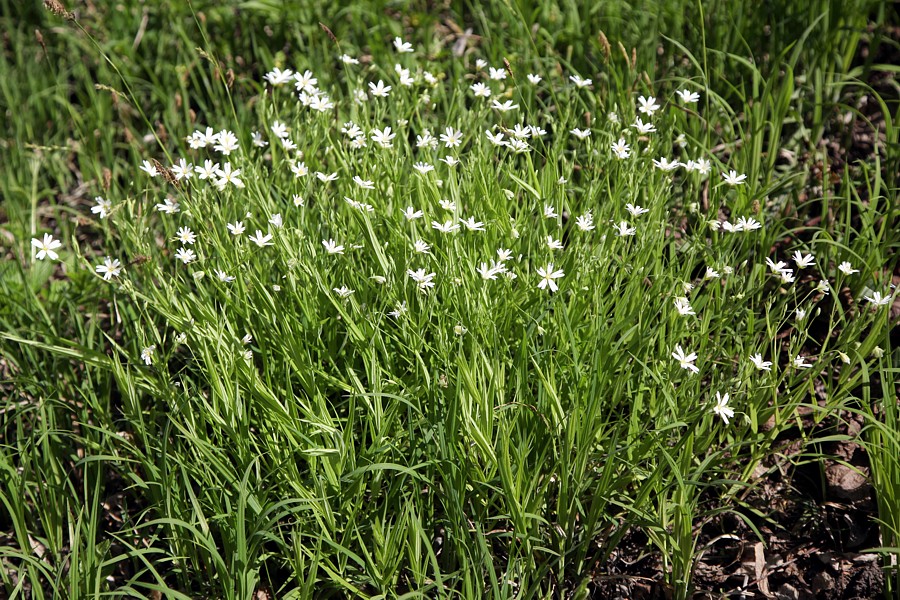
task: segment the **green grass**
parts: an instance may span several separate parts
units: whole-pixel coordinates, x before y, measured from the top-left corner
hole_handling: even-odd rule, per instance
[[[874,94],[867,76],[892,69],[874,62],[889,8],[877,2],[774,3],[778,19],[734,3],[450,3],[440,10],[417,2],[338,3],[319,15],[307,3],[262,1],[85,9],[72,21],[2,1],[6,36],[0,66],[4,262],[0,263],[0,351],[4,376],[0,416],[0,581],[7,596],[250,598],[263,587],[279,598],[510,598],[589,597],[623,539],[645,539],[676,599],[693,595],[699,524],[717,524],[727,512],[757,528],[759,520],[742,500],[782,435],[798,427],[803,412],[832,427],[844,410],[862,414],[882,532],[887,598],[898,589],[897,391],[891,308],[864,301],[876,292],[890,296],[898,241],[896,96]],[[830,172],[824,141],[872,118],[858,101],[864,95],[882,107],[881,140],[867,155]],[[145,159],[170,167],[180,158],[233,164],[246,186],[219,189],[196,177],[177,186],[138,169]],[[273,67],[312,70],[337,107],[322,114],[300,106],[292,86],[268,87],[262,76]],[[208,126],[236,132],[241,147],[229,156],[188,147],[185,137]],[[484,130],[509,134],[521,121],[547,130],[524,154],[491,145]],[[711,173],[655,170],[658,158],[710,160]],[[37,260],[30,240],[47,232],[63,242],[58,261]],[[416,148],[416,135],[462,130],[460,147]],[[509,248],[508,275],[485,281],[475,270]],[[389,97],[354,103],[354,92],[381,79],[393,87]],[[472,217],[486,230],[440,233],[429,224]],[[178,229],[196,233],[193,263],[176,260]],[[710,224],[753,217],[762,228],[733,234]],[[270,127],[284,122],[303,157],[281,148]],[[368,146],[354,149],[340,127],[349,120],[362,127]],[[554,293],[537,285],[549,262],[564,272]],[[453,30],[468,27],[480,37],[455,57]],[[729,395],[734,415],[729,424],[712,412],[717,393]],[[677,344],[697,354],[695,375],[671,357]],[[391,149],[378,147],[368,133],[390,125],[397,134]],[[797,279],[786,283],[766,266],[766,258],[788,262]],[[107,255],[125,268],[109,282],[94,271]],[[476,59],[512,69],[505,81],[490,81]],[[650,119],[638,112],[637,97],[654,95],[662,106]],[[423,293],[407,272],[435,273],[434,288]],[[620,160],[609,149],[621,136],[631,145],[631,156]],[[112,201],[107,219],[91,212],[95,195]],[[258,247],[247,237],[258,229],[273,234],[272,246]],[[414,87],[400,85],[395,62],[419,77]],[[733,169],[748,176],[741,186],[726,185],[720,173]],[[675,94],[681,88],[699,92],[700,103],[685,106]],[[640,137],[630,125],[638,115],[658,129]],[[815,265],[796,269],[792,252],[815,254]],[[398,55],[390,42],[399,35],[417,51]],[[490,84],[492,100],[472,96],[475,81]],[[155,210],[166,196],[180,203],[176,215]],[[520,105],[507,114],[489,108],[493,99]],[[582,232],[575,219],[590,212],[596,229]],[[678,315],[678,297],[687,297],[696,315]],[[636,227],[634,236],[618,236],[612,222]],[[594,80],[590,90],[573,85],[573,73]],[[344,254],[327,254],[322,241],[342,243]],[[301,159],[310,173],[296,178],[289,166]],[[772,370],[758,370],[749,359],[759,352]],[[407,205],[426,213],[419,221],[402,216]],[[238,220],[248,231],[236,237],[225,226]],[[352,207],[344,197],[373,205],[372,213]],[[252,146],[252,131],[261,131],[268,147]],[[649,209],[638,217],[626,212],[628,202]],[[412,166],[421,160],[436,169],[421,175]],[[340,63],[342,53],[362,59],[360,66]],[[374,184],[366,191],[351,180],[354,174]],[[315,172],[339,174],[337,181],[319,181]],[[568,132],[589,127],[584,141]],[[547,235],[565,247],[550,251]],[[859,273],[837,270],[847,260]],[[458,155],[456,167],[437,160]]]

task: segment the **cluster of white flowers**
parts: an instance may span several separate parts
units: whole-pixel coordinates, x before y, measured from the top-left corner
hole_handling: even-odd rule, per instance
[[[668,130],[668,123],[655,119],[667,100],[639,94],[632,107],[614,107],[602,125],[590,120],[568,131],[548,133],[555,123],[540,111],[520,110],[525,98],[510,71],[479,59],[468,79],[455,91],[473,105],[473,120],[412,128],[409,122],[422,123],[415,113],[386,124],[383,109],[401,96],[433,111],[432,99],[442,84],[443,76],[399,62],[371,80],[355,79],[363,87],[332,97],[319,87],[319,79],[313,71],[274,68],[263,77],[279,110],[255,132],[202,126],[183,138],[190,150],[167,167],[153,158],[138,167],[147,177],[175,187],[154,206],[164,219],[179,221],[191,205],[185,189],[251,207],[265,182],[257,181],[262,176],[286,179],[293,187],[287,194],[294,208],[309,211],[312,205],[330,205],[319,235],[328,265],[338,265],[361,248],[343,223],[326,219],[348,208],[373,227],[392,227],[407,240],[405,252],[392,245],[398,261],[408,252],[406,262],[398,270],[406,279],[379,272],[351,282],[356,290],[339,280],[328,284],[329,290],[352,307],[364,292],[363,284],[380,286],[407,285],[431,299],[442,285],[463,285],[468,271],[471,285],[527,286],[551,297],[565,293],[568,280],[580,261],[569,257],[587,244],[606,243],[629,247],[639,244],[645,231],[659,231],[668,210],[649,201],[622,202],[611,219],[595,222],[594,215],[600,206],[584,207],[567,232],[569,213],[557,198],[529,208],[525,199],[517,200],[524,212],[506,221],[483,213],[459,191],[460,174],[469,164],[469,156],[488,155],[513,164],[548,144],[565,144],[575,156],[600,139],[610,146],[612,166],[635,162],[643,171],[651,167],[664,173],[667,181],[681,169],[704,178],[713,171],[713,155],[683,160],[673,156],[648,157],[659,129]],[[263,222],[251,212],[226,224],[216,240],[231,239],[245,260],[253,260],[251,253],[288,252],[301,217],[285,203],[280,211],[262,216]],[[236,282],[235,262],[217,257],[208,227],[171,222],[174,261],[186,265],[208,263],[220,284]],[[454,273],[442,263],[449,238],[471,239],[490,238],[493,245],[463,257],[470,264]],[[816,266],[814,253],[797,250],[791,258],[795,266],[766,257],[766,264],[782,285],[797,281],[797,272]],[[706,221],[710,230],[744,234],[764,228],[764,220],[731,214],[732,221],[717,218]],[[406,173],[423,192],[394,205],[396,182],[384,175],[389,170],[402,179]],[[37,259],[57,260],[61,242],[48,234],[32,240]],[[746,175],[729,168],[721,172],[720,197],[742,193],[729,188],[750,183]],[[697,318],[688,285],[671,300],[679,318]],[[690,374],[699,373],[698,355],[676,344],[670,355]],[[124,270],[119,260],[108,256],[94,269],[106,282],[120,277]],[[589,94],[594,81],[572,73],[562,85],[569,94]],[[98,196],[90,211],[100,219],[107,219],[115,212],[114,202]],[[709,282],[734,273],[732,266],[708,266],[698,281]],[[393,299],[382,313],[399,320],[411,310],[406,301]],[[304,133],[313,127],[326,130],[326,148],[311,147]],[[398,37],[392,43],[400,61],[409,61],[416,48]],[[726,421],[735,414],[728,406],[729,394],[717,395],[714,411]],[[877,307],[892,302],[893,294],[874,291],[864,299]],[[674,95],[682,105],[700,101],[699,93],[684,88]],[[547,84],[540,74],[528,73],[526,83],[542,94]],[[773,365],[758,353],[748,357],[755,369],[768,372]],[[827,295],[830,288],[825,274],[817,275],[816,291]],[[846,277],[860,272],[845,260],[835,268]],[[350,71],[361,61],[344,53],[338,60]],[[524,254],[513,260],[513,250],[498,246],[498,237],[503,245],[521,244]],[[812,367],[799,355],[790,362],[797,370]],[[571,172],[552,177],[564,191]],[[141,358],[151,365],[155,345],[142,351]],[[677,147],[688,147],[683,133],[674,140]],[[805,319],[808,310],[797,308],[797,321]],[[337,119],[337,114],[353,114],[353,120]],[[459,323],[455,332],[461,335],[469,330]],[[631,111],[632,124],[619,118]],[[330,201],[336,192],[346,203]],[[516,198],[515,190],[503,190],[509,198]],[[532,244],[519,239],[524,232]]]

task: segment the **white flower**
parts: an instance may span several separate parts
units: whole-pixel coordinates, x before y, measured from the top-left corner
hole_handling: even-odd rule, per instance
[[[91,207],[91,212],[98,215],[100,219],[106,218],[110,212],[112,207],[111,201],[103,198],[99,196],[95,197],[96,206]]]
[[[431,248],[428,243],[422,240],[416,240],[414,243],[414,251],[418,253],[427,254]]]
[[[547,247],[551,250],[562,250],[564,247],[561,240],[555,240],[550,234],[546,238]]]
[[[353,177],[353,181],[359,186],[364,189],[370,190],[374,188],[374,182],[370,180],[364,180],[359,176],[357,175]]]
[[[520,154],[528,151],[531,147],[524,140],[518,139],[511,139],[507,144],[510,149],[515,153]]]
[[[342,298],[347,298],[356,291],[351,289],[350,289],[345,286],[341,286],[340,288],[333,288],[333,290],[336,294]]]
[[[582,231],[591,231],[595,229],[595,226],[593,222],[593,217],[591,211],[589,211],[582,215],[576,218],[576,226]]]
[[[230,163],[226,162],[223,168],[216,171],[218,179],[215,183],[219,189],[223,189],[226,185],[230,183],[238,188],[245,188],[244,184],[240,178],[241,170],[239,169],[232,170]]]
[[[649,210],[638,205],[637,206],[630,203],[628,203],[625,208],[632,216],[637,217],[650,211]]]
[[[230,131],[224,130],[217,133],[217,144],[214,146],[214,150],[227,156],[232,152],[238,149],[238,141],[236,135]]]
[[[377,84],[373,84],[372,82],[369,82],[368,85],[370,89],[370,93],[374,96],[379,97],[388,97],[390,90],[392,89],[391,86],[385,85],[383,81],[379,80]]]
[[[294,73],[289,69],[282,71],[279,67],[275,67],[263,77],[273,86],[277,86],[282,85],[288,82]]]
[[[461,219],[458,221],[462,224],[470,231],[485,231],[484,224],[485,223],[476,221],[474,217],[470,217],[465,220]]]
[[[225,283],[230,283],[234,281],[235,277],[229,275],[224,271],[217,269],[213,269],[216,275],[219,280]]]
[[[644,134],[649,133],[657,131],[655,127],[652,123],[644,123],[640,117],[637,117],[634,124],[631,126],[637,129],[639,133]]]
[[[245,231],[245,227],[241,221],[237,221],[234,223],[227,223],[226,225],[231,234],[236,236],[241,234]]]
[[[758,370],[770,371],[773,363],[769,361],[764,361],[761,354],[757,353],[749,357],[750,360]]]
[[[305,92],[309,94],[316,94],[316,86],[318,82],[311,71],[305,70],[303,74],[298,73],[294,74],[295,84],[295,89],[299,92]]]
[[[658,160],[655,159],[652,161],[655,167],[664,171],[671,171],[681,166],[681,162],[677,161],[670,162],[668,158],[662,157]]]
[[[435,229],[443,233],[449,233],[455,231],[459,229],[459,225],[455,224],[451,221],[447,221],[442,224],[436,221],[432,221],[431,224],[433,229]]]
[[[695,315],[695,313],[689,302],[688,298],[684,297],[676,297],[674,300],[674,304],[676,309],[681,316]]]
[[[415,81],[415,77],[412,76],[409,69],[398,68],[397,72],[399,76],[399,82],[402,86],[406,87],[410,87],[414,85]],[[400,67],[397,64],[396,67]]]
[[[459,159],[453,156],[448,155],[439,159],[439,160],[446,163],[449,167],[453,167],[460,163]]]
[[[514,104],[512,100],[508,100],[501,104],[498,100],[494,100],[492,104],[492,108],[501,112],[506,112],[520,108],[518,104]]]
[[[140,168],[142,170],[148,174],[151,178],[159,176],[159,172],[154,164],[147,160],[144,160]]]
[[[584,88],[592,85],[592,79],[584,79],[577,75],[570,75],[569,77],[570,81],[575,84],[576,87],[580,88]]]
[[[815,263],[815,258],[811,253],[804,256],[798,249],[792,256],[792,257],[795,262],[798,269],[807,268]]]
[[[771,258],[767,257],[766,260],[767,265],[773,273],[779,273],[785,269],[787,265],[782,261],[774,262]]]
[[[98,274],[102,274],[104,280],[109,281],[114,277],[118,277],[121,273],[122,269],[119,259],[112,259],[109,257],[105,257],[104,263],[96,266],[95,270]]]
[[[695,353],[686,354],[680,345],[675,345],[675,351],[670,355],[679,362],[681,368],[686,369],[694,373],[699,373],[699,368],[692,363],[698,358]]]
[[[175,258],[182,261],[184,264],[188,264],[196,260],[196,256],[194,252],[190,248],[181,247],[175,254]]]
[[[190,228],[186,227],[180,227],[177,231],[174,240],[179,242],[183,244],[194,244],[196,240],[196,235]]]
[[[738,174],[735,170],[731,170],[727,173],[722,172],[722,176],[726,184],[733,186],[740,185],[744,183],[747,177],[747,174]]]
[[[795,281],[795,276],[794,278],[793,270],[789,269],[784,269],[778,273],[783,283],[791,283]]]
[[[255,243],[258,247],[270,246],[275,243],[271,241],[273,238],[272,234],[268,234],[264,235],[260,230],[256,230],[255,235],[249,236],[249,240]]]
[[[308,175],[308,169],[304,162],[300,161],[295,162],[291,162],[290,169],[296,178],[304,177],[304,176]]]
[[[734,416],[734,411],[728,406],[729,394],[727,393],[722,397],[718,391],[716,393],[716,403],[712,409],[714,413],[722,418],[726,425],[729,423],[729,419]]]
[[[320,94],[320,95],[312,97],[309,102],[309,107],[313,110],[320,112],[325,112],[334,108],[334,104],[329,97],[324,94]]]
[[[718,278],[721,276],[720,275],[716,270],[709,266],[707,266],[705,272],[704,279],[709,279]]]
[[[288,130],[286,125],[280,121],[276,120],[270,127],[272,132],[276,137],[281,138],[287,138],[289,134],[288,135]]]
[[[751,231],[760,229],[762,226],[762,224],[751,217],[749,218],[739,217],[735,226],[740,228],[744,231]]]
[[[322,240],[322,243],[327,253],[332,254],[343,254],[344,246],[337,244],[332,238],[327,240]]]
[[[490,66],[489,71],[489,76],[491,80],[502,80],[506,79],[507,75],[505,69],[501,68],[498,69]]]
[[[358,125],[351,121],[344,123],[341,129],[341,133],[345,134],[347,137],[351,139],[364,135],[363,131],[361,129]]]
[[[820,293],[827,295],[830,293],[830,287],[828,281],[820,279],[816,286],[815,290]]]
[[[636,234],[636,229],[632,227],[629,227],[628,222],[622,221],[613,227],[616,229],[617,235],[622,236],[632,236]]]
[[[535,85],[541,82],[542,78],[539,74],[534,74],[528,73],[527,78],[530,83]]]
[[[812,368],[813,365],[805,363],[805,358],[799,355],[793,359],[793,366],[800,369],[805,369]]]
[[[305,205],[305,201],[301,196],[297,194],[293,194],[292,197],[292,202],[295,207],[301,207]]]
[[[220,137],[220,133],[214,132],[211,127],[207,127],[204,132],[199,131],[195,131],[194,135],[200,140],[201,146],[199,147],[204,147],[212,145],[218,143]]]
[[[391,132],[391,127],[387,126],[382,130],[373,130],[370,135],[373,142],[377,143],[384,148],[392,148],[392,140],[395,138],[396,134]]]
[[[440,199],[439,204],[444,210],[451,211],[455,211],[457,207],[455,202],[451,200],[445,199]]]
[[[591,135],[591,131],[588,129],[581,130],[583,129],[574,128],[569,132],[576,137],[581,140],[585,139]]]
[[[801,321],[806,317],[807,311],[804,309],[800,308],[796,308],[795,311],[795,316],[796,320]]]
[[[410,42],[405,42],[399,37],[395,37],[393,41],[393,45],[398,53],[410,53],[414,52],[414,49]]]
[[[316,174],[317,179],[322,182],[329,182],[334,181],[338,179],[338,173],[332,173],[328,174],[321,172],[317,171]]]
[[[144,364],[148,366],[152,364],[152,358],[154,354],[156,349],[156,344],[141,349],[140,358],[146,363]]]
[[[521,123],[517,123],[514,127],[512,131],[513,137],[520,139],[526,139],[530,137],[532,133],[532,130],[530,126],[525,126]]]
[[[481,82],[476,82],[470,87],[475,97],[479,97],[488,98],[491,96],[491,91],[489,87],[485,84]]]
[[[359,65],[359,60],[345,53],[340,56],[340,60],[345,64]]]
[[[700,158],[695,163],[694,169],[702,175],[705,175],[709,173],[711,169],[711,164],[708,159]]]
[[[538,289],[544,289],[549,287],[550,291],[555,292],[558,290],[558,286],[554,280],[564,276],[564,272],[562,269],[554,270],[552,263],[549,263],[546,268],[538,268],[537,273],[541,278],[538,284]]]
[[[487,263],[481,262],[479,267],[476,270],[484,280],[496,280],[498,272],[494,267],[488,267]]]
[[[163,202],[156,205],[156,209],[160,212],[163,212],[167,214],[174,214],[179,212],[179,203],[173,199],[166,197]]]
[[[424,217],[423,211],[419,210],[415,210],[413,206],[409,206],[401,212],[405,218],[409,221]]]
[[[429,130],[425,129],[421,135],[417,135],[416,140],[416,146],[420,148],[429,148],[433,149],[437,147],[438,143],[437,139],[433,137]]]
[[[837,268],[843,273],[848,276],[854,273],[859,273],[859,270],[853,268],[851,263],[847,261],[844,261],[839,264]]]
[[[629,145],[625,142],[624,138],[619,138],[619,140],[611,145],[611,149],[618,159],[627,159],[630,155],[630,150]]]
[[[699,94],[688,90],[680,90],[675,93],[678,95],[682,102],[687,103],[695,103],[699,101]]]
[[[194,175],[194,166],[186,161],[184,158],[180,158],[178,163],[171,167],[172,174],[175,176],[176,180],[189,179]]]
[[[436,274],[434,273],[426,274],[425,269],[419,269],[415,271],[408,269],[407,273],[411,279],[416,282],[421,292],[427,292],[429,288],[433,288],[435,284],[433,280]]]
[[[422,162],[418,162],[413,165],[413,168],[421,174],[426,174],[429,172],[434,170],[434,166],[430,164]]]
[[[206,159],[202,167],[198,165],[193,168],[201,180],[212,180],[215,178],[220,166],[212,160]]]
[[[462,131],[456,131],[451,127],[446,127],[444,133],[440,135],[440,140],[445,143],[445,147],[450,148],[460,146],[462,139]]]
[[[872,304],[876,306],[884,306],[890,304],[892,301],[892,297],[888,294],[883,296],[880,292],[876,291],[870,296],[866,296],[864,299],[868,301]]]
[[[558,214],[555,212],[555,208],[551,205],[545,203],[543,211],[543,216],[548,219],[553,218],[557,218]]]
[[[648,97],[640,96],[638,99],[639,105],[640,103],[639,112],[647,115],[648,117],[652,117],[653,113],[657,111],[660,107],[660,105],[656,103],[656,99],[652,96]]]
[[[48,234],[44,234],[43,239],[32,238],[31,243],[32,246],[38,249],[38,251],[35,256],[36,259],[41,260],[48,256],[51,260],[58,260],[58,254],[54,251],[62,246],[62,242],[58,240],[54,240],[52,235],[47,233]]]
[[[506,141],[504,141],[504,137],[502,131],[495,134],[488,130],[485,133],[491,143],[497,146],[502,146],[506,145]]]
[[[389,312],[388,314],[394,318],[398,318],[404,314],[408,311],[407,305],[405,301],[397,303],[395,310]]]

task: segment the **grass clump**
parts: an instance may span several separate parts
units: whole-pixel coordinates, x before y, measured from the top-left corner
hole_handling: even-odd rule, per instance
[[[248,598],[263,587],[278,597],[586,597],[604,577],[609,559],[625,540],[639,539],[656,553],[665,582],[680,599],[692,594],[699,527],[729,514],[757,527],[743,500],[781,436],[808,414],[818,424],[846,409],[868,412],[872,448],[896,439],[896,415],[869,397],[871,374],[879,372],[887,405],[897,356],[890,343],[897,194],[876,164],[865,198],[851,182],[810,202],[828,218],[818,225],[806,224],[809,179],[780,160],[787,128],[801,147],[811,141],[791,73],[805,67],[802,53],[787,54],[784,79],[745,62],[750,88],[711,72],[682,44],[688,64],[658,81],[641,72],[635,51],[580,71],[566,58],[509,40],[522,54],[505,61],[480,48],[446,49],[425,35],[373,34],[371,55],[323,27],[307,42],[318,50],[289,59],[254,39],[256,62],[224,60],[199,14],[199,30],[172,102],[155,123],[138,101],[144,85],[156,96],[176,91],[132,76],[103,41],[87,34],[81,41],[112,66],[98,102],[93,143],[110,160],[85,162],[87,202],[65,209],[78,223],[42,220],[39,172],[63,159],[50,145],[31,153],[31,188],[11,183],[28,200],[4,274],[4,353],[27,401],[4,413],[4,500],[14,530],[0,575],[8,592],[87,597],[110,590],[141,596]],[[106,130],[123,117],[145,133],[121,148]],[[885,531],[897,535],[889,500],[883,503]],[[889,477],[897,468],[887,459],[872,469]],[[23,375],[23,366],[41,364],[46,375]],[[103,491],[115,487],[122,493],[112,504]]]

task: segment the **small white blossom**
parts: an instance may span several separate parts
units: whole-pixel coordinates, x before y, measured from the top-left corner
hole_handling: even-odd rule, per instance
[[[715,414],[722,418],[726,425],[729,423],[729,419],[734,416],[734,411],[728,406],[729,394],[727,393],[722,396],[718,391],[716,394],[716,403],[712,409]]]
[[[758,370],[766,371],[770,371],[773,363],[769,361],[764,361],[761,354],[758,353],[750,356],[750,360]]]
[[[43,260],[46,256],[52,260],[58,260],[58,255],[56,250],[62,247],[62,242],[54,239],[52,235],[48,233],[45,233],[42,239],[32,238],[31,243],[32,247],[39,249],[35,256],[36,260]]]
[[[564,276],[564,272],[562,269],[554,270],[554,264],[550,263],[544,268],[538,268],[537,273],[541,278],[538,284],[538,289],[544,289],[549,287],[550,291],[555,292],[558,290],[558,286],[555,280]]]
[[[109,281],[114,277],[120,276],[122,269],[120,261],[117,259],[112,259],[109,257],[105,257],[103,264],[95,266],[95,270],[98,274],[102,274],[104,280]]]
[[[690,371],[695,374],[699,372],[699,368],[692,363],[699,357],[694,353],[686,354],[680,345],[675,345],[675,351],[671,354],[673,358],[677,360],[682,368]]]

